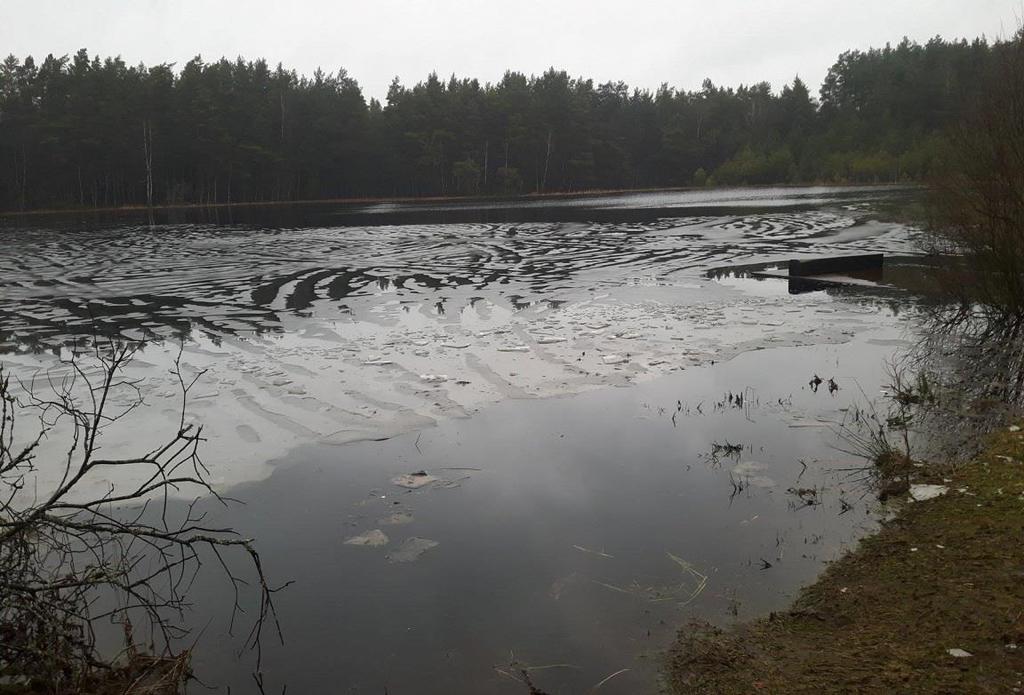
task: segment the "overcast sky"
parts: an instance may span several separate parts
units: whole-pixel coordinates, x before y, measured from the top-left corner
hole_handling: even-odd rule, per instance
[[[634,86],[654,88],[663,82],[686,89],[699,87],[705,76],[724,86],[768,80],[776,89],[798,74],[816,89],[840,51],[898,42],[904,35],[923,42],[930,37],[1011,36],[1024,10],[1024,0],[367,0],[12,0],[0,0],[0,52],[21,57],[70,54],[83,47],[102,55],[120,55],[129,63],[185,62],[199,53],[208,61],[224,56],[264,57],[309,75],[317,66],[332,72],[343,66],[360,83],[366,95],[381,98],[394,75],[411,85],[433,71],[496,82],[507,68],[538,74],[551,65],[601,82],[620,79]]]

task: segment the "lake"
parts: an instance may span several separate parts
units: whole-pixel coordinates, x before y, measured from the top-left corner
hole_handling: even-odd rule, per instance
[[[528,692],[515,676],[525,667],[537,687],[552,693],[585,692],[604,680],[601,693],[657,692],[660,655],[691,618],[723,624],[782,608],[827,562],[875,526],[880,510],[834,430],[852,408],[876,396],[885,379],[884,361],[912,338],[913,297],[893,286],[838,287],[791,295],[786,282],[718,270],[823,255],[880,252],[912,267],[916,230],[879,219],[878,210],[913,193],[891,188],[782,188],[463,203],[292,206],[4,219],[0,224],[0,359],[19,377],[60,369],[56,357],[95,331],[149,341],[129,370],[140,381],[147,406],[106,434],[108,452],[135,451],[177,422],[177,392],[168,368],[179,353],[186,373],[202,376],[191,395],[188,417],[206,426],[205,462],[218,489],[246,503],[212,516],[257,539],[270,577],[296,582],[276,597],[286,644],[265,643],[263,668],[270,693],[287,684],[289,692]],[[223,607],[230,589],[212,572],[195,585],[189,621],[200,631],[193,664],[205,683],[238,692],[251,689],[252,656],[237,654],[243,638],[228,636]],[[130,474],[91,481],[89,493],[132,482]],[[813,375],[835,379],[838,391],[809,387]],[[40,466],[38,485],[54,484],[58,470]]]

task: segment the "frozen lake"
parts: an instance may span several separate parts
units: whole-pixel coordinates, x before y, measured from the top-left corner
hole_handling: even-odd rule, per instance
[[[510,398],[559,395],[648,380],[761,347],[843,342],[875,312],[824,295],[790,296],[782,287],[710,280],[705,273],[715,267],[819,254],[912,251],[910,231],[871,219],[871,205],[900,194],[890,189],[822,189],[818,188],[669,193],[533,202],[519,207],[398,205],[346,208],[286,208],[173,212],[186,220],[139,225],[132,219],[34,219],[31,227],[10,218],[0,225],[0,356],[23,379],[54,361],[46,352],[101,331],[151,341],[134,367],[144,381],[148,407],[137,415],[130,428],[171,426],[178,414],[176,381],[166,371],[181,344],[186,372],[207,371],[193,395],[193,413],[205,422],[212,478],[222,486],[269,475],[268,461],[310,441],[338,444],[408,432]],[[187,220],[211,214],[246,218],[229,224]],[[106,446],[118,450],[132,442],[111,432]]]
[[[249,503],[224,518],[259,542],[270,575],[297,582],[278,598],[287,644],[267,647],[267,681],[297,692],[525,692],[509,662],[533,667],[538,687],[551,692],[584,692],[612,673],[629,668],[600,688],[609,694],[655,691],[659,652],[691,616],[721,622],[779,608],[849,542],[873,526],[877,509],[848,476],[855,459],[839,451],[830,425],[884,381],[883,362],[908,337],[902,316],[912,301],[897,290],[847,289],[790,294],[785,282],[707,274],[721,267],[845,253],[914,254],[914,230],[878,219],[877,209],[908,192],[892,189],[790,188],[630,195],[508,203],[333,206],[163,212],[156,218],[8,218],[0,223],[0,359],[20,378],[61,369],[56,356],[95,331],[150,341],[132,366],[148,406],[108,433],[107,452],[128,452],[148,443],[138,434],[172,430],[179,414],[175,379],[167,372],[180,348],[186,373],[205,371],[191,397],[189,417],[206,425],[205,461],[218,488]],[[197,585],[195,625],[206,627],[194,660],[205,682],[246,690],[251,662],[236,659],[218,612],[222,588],[212,578]],[[813,374],[838,380],[839,392],[811,391],[806,384]],[[431,480],[413,490],[395,483],[420,470]],[[44,489],[58,472],[42,465],[37,484]],[[94,492],[129,480],[92,480]]]

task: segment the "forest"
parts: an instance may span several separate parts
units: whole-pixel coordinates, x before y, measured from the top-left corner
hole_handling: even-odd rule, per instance
[[[905,39],[896,46],[843,53],[829,70],[817,96],[798,77],[777,91],[767,82],[725,88],[706,80],[699,91],[682,91],[664,84],[655,91],[633,89],[621,82],[598,84],[553,68],[536,77],[510,71],[496,84],[433,74],[411,88],[393,80],[384,103],[365,98],[358,83],[343,70],[306,76],[262,60],[227,59],[206,63],[198,56],[184,65],[129,66],[122,58],[91,57],[85,48],[73,56],[5,59],[0,67],[0,210],[286,201],[345,198],[523,194],[609,189],[819,182],[896,182],[924,180],[942,157],[946,133],[975,102],[997,54],[1011,44],[983,39],[946,41],[938,37],[921,44]]]

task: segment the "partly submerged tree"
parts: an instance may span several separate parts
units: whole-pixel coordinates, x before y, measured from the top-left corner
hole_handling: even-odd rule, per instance
[[[971,112],[951,133],[943,158],[942,174],[933,181],[930,204],[929,245],[943,260],[937,272],[938,287],[945,301],[934,308],[931,340],[945,354],[957,353],[960,362],[968,364],[963,391],[974,394],[975,404],[1024,402],[1024,29],[1011,41],[995,46],[995,58],[985,77],[983,92]]]
[[[997,58],[986,78],[986,88],[972,112],[952,131],[942,173],[933,183],[931,231],[940,250],[957,253],[964,261],[953,277],[947,276],[943,286],[956,302],[957,313],[953,318],[959,322],[981,317],[993,328],[1019,330],[1024,324],[1024,35],[1024,31],[1012,42],[998,45]]]
[[[259,598],[248,642],[258,650],[264,624],[273,618],[272,589],[265,580],[259,556],[251,542],[230,529],[207,526],[195,502],[171,511],[171,497],[191,494],[219,500],[199,455],[203,427],[187,423],[184,404],[194,380],[186,381],[176,361],[183,402],[179,420],[167,440],[133,456],[108,458],[100,451],[104,430],[130,415],[142,403],[137,384],[124,373],[138,346],[108,342],[72,354],[43,376],[41,387],[17,383],[0,367],[0,689],[18,686],[25,692],[68,693],[74,692],[177,693],[187,674],[187,652],[175,651],[187,631],[181,621],[189,587],[205,561],[220,565],[235,590],[235,610],[239,610],[238,592],[244,578],[234,553],[249,561]],[[122,624],[125,634],[125,651],[119,658],[98,648],[94,629],[102,619]],[[41,444],[54,435],[68,439],[59,460],[46,460],[48,486],[39,482]],[[113,483],[127,469],[138,474],[130,484]],[[145,650],[137,648],[136,636],[143,634]]]

